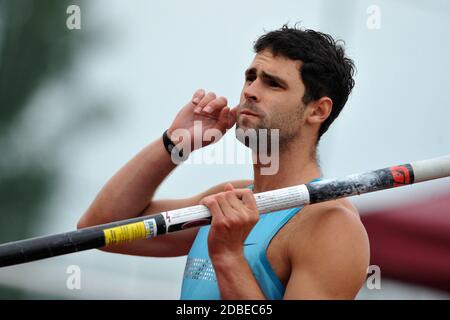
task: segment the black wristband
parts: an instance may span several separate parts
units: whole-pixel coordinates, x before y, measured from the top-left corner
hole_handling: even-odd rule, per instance
[[[167,131],[169,130],[164,131],[162,138],[163,138],[163,140],[164,146],[169,155],[172,156],[172,152],[174,148],[178,151],[178,152],[178,154],[181,160],[183,157],[183,150],[180,150],[179,152],[176,148],[174,143],[170,139],[167,134]]]

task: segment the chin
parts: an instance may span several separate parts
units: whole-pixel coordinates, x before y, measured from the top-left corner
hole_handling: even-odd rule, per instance
[[[251,129],[255,129],[259,128],[259,121],[252,121],[248,119],[240,119],[237,123],[236,128],[240,128],[243,130]]]

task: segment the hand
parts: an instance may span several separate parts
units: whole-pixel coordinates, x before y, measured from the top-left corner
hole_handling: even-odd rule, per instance
[[[243,257],[243,245],[245,240],[252,229],[259,219],[259,213],[257,209],[256,202],[252,191],[248,189],[234,189],[230,183],[225,186],[225,192],[220,193],[203,198],[199,203],[208,207],[212,216],[211,226],[208,237],[208,243],[209,255],[212,261],[220,259],[231,259]]]
[[[227,99],[224,97],[216,97],[215,93],[211,92],[205,94],[204,89],[199,89],[194,94],[190,102],[181,109],[174,120],[167,133],[170,139],[176,144],[184,139],[184,133],[182,136],[183,138],[173,134],[175,130],[180,129],[187,131],[190,141],[182,143],[190,143],[190,150],[192,151],[199,148],[218,141],[218,139],[211,141],[204,141],[203,137],[206,131],[210,129],[215,129],[220,132],[222,137],[228,129],[232,127],[236,121],[236,108],[231,110],[227,105]],[[202,137],[194,137],[194,121],[201,121],[202,125]],[[194,138],[202,140],[194,144]]]

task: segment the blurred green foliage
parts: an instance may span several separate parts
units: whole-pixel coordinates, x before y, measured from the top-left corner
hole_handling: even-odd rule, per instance
[[[72,4],[81,5],[80,1],[50,0],[0,0],[0,243],[25,238],[31,234],[30,226],[39,219],[43,205],[52,189],[56,174],[51,163],[40,163],[38,159],[47,159],[51,157],[38,157],[20,160],[19,147],[15,138],[18,134],[16,126],[18,120],[28,106],[35,93],[50,80],[68,70],[75,53],[79,49],[81,33],[79,30],[70,30],[66,27],[67,7]],[[0,297],[21,298],[20,291],[7,291],[0,288]],[[38,130],[46,123],[36,123],[34,130]]]

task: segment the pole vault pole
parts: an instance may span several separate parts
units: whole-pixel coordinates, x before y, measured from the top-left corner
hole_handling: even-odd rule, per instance
[[[188,207],[86,228],[75,231],[12,242],[0,245],[0,267],[4,267],[71,253],[118,244],[140,239],[152,238],[160,235],[211,223],[211,215],[206,207],[202,205],[197,205]],[[325,180],[254,194],[258,210],[261,214],[279,210],[311,204],[403,186],[450,176],[450,155],[443,157],[414,162],[363,173],[350,175],[345,178]]]

